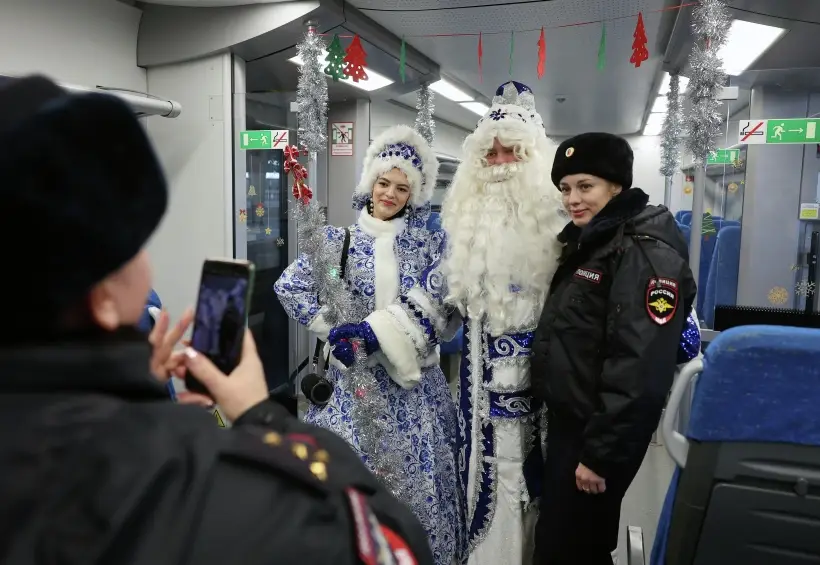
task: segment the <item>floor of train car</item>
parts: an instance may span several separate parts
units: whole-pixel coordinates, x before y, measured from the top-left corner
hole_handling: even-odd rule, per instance
[[[642,466],[623,500],[622,506],[618,553],[620,565],[627,564],[626,549],[627,526],[636,526],[642,528],[645,554],[648,563],[655,536],[660,513],[674,469],[674,464],[663,446],[654,444],[649,447]],[[443,359],[443,368],[446,375],[458,375],[458,363],[457,359]],[[299,405],[299,415],[303,415],[308,407],[306,399],[300,394]],[[458,379],[448,378],[451,389],[455,397]]]

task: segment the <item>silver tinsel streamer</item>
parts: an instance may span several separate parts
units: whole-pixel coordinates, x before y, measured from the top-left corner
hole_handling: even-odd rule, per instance
[[[293,212],[293,216],[297,226],[297,234],[300,252],[306,255],[309,260],[319,302],[328,308],[323,318],[333,327],[345,323],[355,323],[361,321],[366,313],[358,311],[356,304],[344,281],[340,279],[337,252],[327,245],[325,216],[316,199],[312,198],[307,205],[297,202]]]
[[[297,223],[297,234],[300,250],[308,259],[319,302],[326,307],[325,320],[332,328],[344,323],[359,323],[369,314],[361,300],[355,300],[344,281],[339,276],[338,249],[327,245],[326,228],[326,218],[316,199],[312,198],[307,204],[297,201],[292,215]],[[399,477],[404,465],[398,454],[390,448],[388,437],[387,400],[367,366],[364,343],[357,343],[356,360],[344,377],[350,380],[355,397],[351,416],[358,434],[359,444],[375,474],[399,499],[408,500],[408,493],[403,490],[403,482]]]
[[[300,68],[297,93],[298,115],[298,137],[300,145],[312,153],[326,151],[327,133],[327,110],[328,98],[327,85],[321,62],[325,48],[325,44],[320,36],[316,34],[314,28],[309,28],[304,37],[297,47],[298,56],[304,62]]]
[[[680,81],[680,76],[676,74],[670,76],[669,90],[667,94],[667,112],[663,123],[661,135],[661,163],[660,172],[664,177],[671,178],[677,171],[681,161],[680,142],[682,134],[681,111],[679,87]]]
[[[433,93],[429,90],[429,85],[425,83],[421,87],[418,94],[417,103],[417,114],[414,128],[427,142],[431,147],[433,143],[435,132],[435,124],[433,116],[434,109],[433,98]]]
[[[688,90],[688,98],[692,104],[686,126],[687,132],[686,145],[692,154],[695,161],[702,164],[707,157],[708,153],[716,148],[716,140],[721,133],[723,119],[718,98],[726,77],[718,52],[720,48],[726,40],[730,24],[729,13],[723,0],[701,0],[700,4],[694,9],[692,27],[697,40],[690,56],[691,75]]]

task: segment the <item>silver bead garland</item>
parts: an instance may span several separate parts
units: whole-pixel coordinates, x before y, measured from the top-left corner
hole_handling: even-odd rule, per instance
[[[667,96],[667,112],[663,123],[661,135],[661,163],[660,172],[664,177],[671,178],[677,171],[681,162],[680,145],[682,134],[680,92],[679,93],[680,76],[676,74],[670,76],[669,89]]]
[[[700,4],[695,8],[693,14],[692,29],[697,39],[689,59],[691,70],[691,76],[688,88],[688,96],[691,106],[686,125],[687,135],[686,144],[696,163],[702,164],[709,153],[716,148],[716,140],[720,134],[723,118],[718,97],[726,78],[722,63],[718,55],[719,50],[726,40],[730,24],[729,12],[723,0],[701,0]]]
[[[303,63],[300,68],[297,93],[298,115],[298,139],[300,145],[312,153],[326,151],[327,133],[327,115],[328,95],[326,78],[322,68],[322,62],[325,45],[321,37],[317,35],[314,28],[310,27],[302,40],[297,46],[297,53]]]
[[[435,122],[433,116],[434,109],[433,98],[433,93],[429,90],[429,85],[425,83],[421,87],[419,91],[416,106],[417,110],[417,114],[414,128],[427,142],[432,147],[435,134]]]

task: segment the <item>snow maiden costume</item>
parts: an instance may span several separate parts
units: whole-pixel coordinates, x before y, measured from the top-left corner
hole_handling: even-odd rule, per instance
[[[413,301],[406,296],[438,258],[443,245],[443,233],[426,229],[438,168],[437,158],[423,138],[407,126],[394,126],[375,138],[365,157],[362,178],[354,194],[354,208],[361,210],[357,223],[349,228],[349,245],[344,278],[366,318],[360,323],[331,328],[323,319],[324,307],[318,303],[311,267],[305,256],[290,264],[275,285],[275,291],[288,314],[334,347],[326,377],[333,383],[334,393],[326,406],[311,405],[304,420],[335,432],[353,446],[372,470],[372,463],[360,445],[364,431],[357,428],[353,412],[357,400],[345,367],[352,363],[345,339],[360,338],[366,346],[368,370],[378,384],[384,403],[388,425],[387,441],[404,468],[395,470],[403,484],[404,501],[412,508],[427,531],[437,565],[452,565],[462,545],[462,503],[457,483],[455,445],[457,420],[456,409],[447,382],[438,364],[437,339],[432,327],[425,331],[413,321],[419,320]],[[387,222],[377,219],[368,212],[372,190],[379,176],[397,167],[406,174],[411,194],[404,209]],[[345,232],[344,228],[326,227],[326,242],[341,258]]]

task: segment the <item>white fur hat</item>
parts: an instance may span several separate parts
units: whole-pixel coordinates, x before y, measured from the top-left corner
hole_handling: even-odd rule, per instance
[[[406,174],[411,188],[410,205],[414,207],[423,206],[431,199],[437,178],[439,163],[432,149],[421,135],[407,125],[398,125],[389,128],[376,137],[369,147],[364,159],[362,177],[356,189],[355,196],[369,197],[372,193],[373,187],[378,177],[388,171],[397,168]]]
[[[479,121],[476,130],[479,136],[486,131],[493,130],[515,130],[532,135],[541,135],[546,137],[542,119],[536,110],[534,95],[530,87],[515,81],[509,81],[498,87],[489,110]]]

